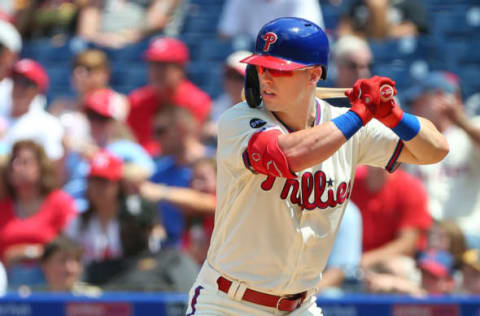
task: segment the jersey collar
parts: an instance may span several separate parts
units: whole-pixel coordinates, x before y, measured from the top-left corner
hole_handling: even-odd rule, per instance
[[[314,122],[312,126],[312,127],[315,126],[319,125],[321,116],[321,109],[319,101],[316,98],[316,114]],[[275,112],[271,112],[274,116],[287,130],[290,133],[294,132],[294,130],[286,124],[279,118]]]

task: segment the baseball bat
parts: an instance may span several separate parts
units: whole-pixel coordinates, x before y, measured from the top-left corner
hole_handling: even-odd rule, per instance
[[[342,98],[346,97],[344,93],[352,88],[339,88],[321,87],[317,87],[316,90],[316,96],[321,99],[334,98]],[[245,98],[244,89],[242,89],[241,94],[242,101],[245,101]]]
[[[320,87],[316,87],[316,96],[321,99],[334,98],[341,98],[346,97],[344,92],[351,90],[351,88],[336,88]],[[385,84],[380,87],[380,98],[382,102],[388,101],[394,97],[395,93],[393,87],[389,85]],[[365,101],[369,102],[368,99]],[[361,90],[360,93],[361,95]]]
[[[351,90],[351,88],[341,88],[321,87],[316,87],[316,96],[321,99],[336,98],[342,98],[346,97],[344,92]],[[381,94],[381,101],[387,101],[394,97],[394,91],[392,87],[388,85],[384,85],[380,88]],[[241,92],[241,97],[244,102],[245,100],[244,88]]]
[[[321,87],[317,87],[316,90],[316,96],[321,99],[334,98],[345,98],[345,92],[352,89],[350,88],[339,88]]]

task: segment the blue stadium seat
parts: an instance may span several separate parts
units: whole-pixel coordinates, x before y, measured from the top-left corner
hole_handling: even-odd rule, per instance
[[[204,6],[211,6],[218,5],[222,6],[225,1],[226,0],[190,0],[190,4],[194,4]]]
[[[460,61],[463,62],[468,62],[473,63],[475,62],[480,64],[480,40],[475,40],[477,41],[472,41],[467,43]]]
[[[52,63],[44,65],[46,70],[49,77],[50,85],[54,89],[59,89],[70,88],[71,68],[62,63]]]
[[[197,60],[198,58],[199,52],[205,38],[204,34],[200,33],[188,33],[184,34],[181,34],[177,37],[181,40],[186,44],[189,49],[190,57],[191,60]]]
[[[220,40],[214,37],[210,39],[205,39],[199,49],[198,56],[199,59],[205,61],[218,61],[222,62],[233,52],[232,43],[226,40],[224,41]]]
[[[197,62],[192,62],[188,65],[186,70],[187,74],[187,77],[194,83],[199,86],[203,85],[207,80],[207,78],[210,74],[210,70],[215,67],[217,63],[213,62],[209,62],[209,63],[199,61]]]
[[[217,64],[217,66],[210,70],[209,74],[205,83],[203,86],[203,88],[209,95],[212,99],[214,99],[218,97],[223,91],[223,64]]]
[[[325,26],[326,31],[334,31],[337,27],[337,25],[339,21],[341,13],[341,9],[337,6],[332,6],[329,2],[325,1],[321,3],[321,8]]]
[[[445,38],[447,36],[466,36],[472,38],[477,37],[480,30],[480,7],[476,7],[468,4],[457,3],[457,4],[442,7],[442,9],[432,12],[431,17],[431,30],[434,35]]]
[[[212,18],[208,17],[203,17],[189,16],[185,21],[183,27],[183,33],[201,33],[210,36],[216,33],[217,29],[218,19],[215,17]]]
[[[477,92],[480,92],[480,82],[479,78],[480,70],[480,64],[477,63],[473,64],[465,64],[461,65],[457,72],[461,80],[462,91],[465,96],[471,95]]]
[[[150,40],[145,40],[138,43],[132,44],[125,47],[121,49],[109,49],[107,52],[111,61],[115,62],[118,61],[126,61],[131,62],[129,61],[137,62],[143,60],[143,53],[147,48]]]
[[[76,94],[75,93],[71,85],[71,70],[70,66],[64,63],[58,62],[60,63],[54,63],[44,64],[46,70],[49,77],[49,88],[47,92],[47,99],[49,103],[58,97],[72,96]]]
[[[221,88],[222,74],[223,64],[218,62],[191,62],[187,68],[187,76],[190,80],[201,88],[207,90],[208,88],[208,92],[211,96],[217,94],[216,90],[221,91],[222,87]]]
[[[409,64],[406,63],[399,60],[387,63],[375,63],[371,72],[376,75],[388,77],[395,81],[398,89],[404,88],[410,85],[411,81],[413,80],[410,73]]]
[[[397,40],[371,41],[369,43],[373,53],[375,62],[382,62],[395,60],[397,59],[405,61],[412,61],[418,59],[428,59],[434,54],[435,44],[431,37],[425,36],[426,37],[410,38],[405,38]]]
[[[138,88],[146,84],[148,80],[148,74],[147,65],[143,62],[132,62],[126,63],[120,60],[120,61],[117,60],[113,65],[113,70],[110,82],[113,88],[120,87],[133,89]]]
[[[49,39],[35,39],[37,40],[25,41],[23,47],[21,54],[21,58],[30,58],[35,60],[41,63],[47,63],[53,61],[70,61],[74,54],[71,48],[69,40],[68,42],[57,45],[53,44]]]
[[[223,3],[215,3],[215,2],[203,4],[199,3],[195,3],[195,1],[191,1],[188,6],[187,9],[187,17],[198,17],[218,19],[221,14],[223,10]]]

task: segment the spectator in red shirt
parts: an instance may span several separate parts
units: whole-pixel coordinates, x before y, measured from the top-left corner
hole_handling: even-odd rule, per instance
[[[132,92],[129,97],[131,107],[128,119],[128,123],[131,127],[140,144],[145,148],[153,155],[160,154],[160,147],[152,138],[152,127],[154,114],[159,108],[169,104],[175,104],[189,109],[201,125],[208,117],[211,109],[211,98],[186,78],[184,66],[189,62],[189,54],[187,46],[181,41],[173,38],[163,37],[153,39],[145,53],[145,57],[149,64],[149,84]]]
[[[31,280],[27,271],[36,272],[40,271],[36,264],[43,252],[43,246],[55,238],[58,234],[62,232],[71,219],[76,215],[73,199],[64,192],[58,189],[58,183],[53,163],[47,157],[42,147],[29,139],[15,143],[6,170],[4,178],[7,194],[0,202],[0,258],[6,266],[9,274],[9,284],[14,285]],[[16,279],[19,274],[15,273],[22,270],[22,279]]]
[[[352,193],[351,198],[361,211],[363,226],[363,252],[361,264],[363,268],[370,268],[394,256],[413,256],[418,247],[425,247],[426,233],[430,226],[432,221],[427,209],[427,199],[426,192],[421,182],[402,170],[398,170],[391,174],[382,169],[362,166],[356,170],[355,183]]]

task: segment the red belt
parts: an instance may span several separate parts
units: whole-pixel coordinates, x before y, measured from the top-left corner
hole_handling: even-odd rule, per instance
[[[295,310],[301,305],[304,300],[306,296],[306,292],[285,296],[277,296],[252,290],[250,289],[246,289],[242,298],[242,300],[252,303],[269,307],[278,309],[280,311],[286,311],[290,312]],[[232,284],[232,282],[223,277],[219,277],[217,280],[218,289],[228,294],[228,292]]]

